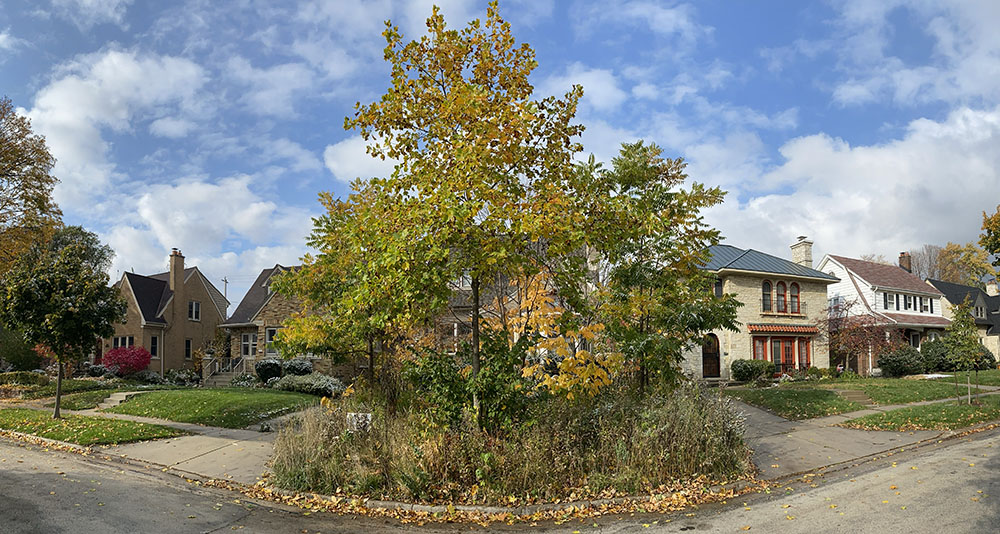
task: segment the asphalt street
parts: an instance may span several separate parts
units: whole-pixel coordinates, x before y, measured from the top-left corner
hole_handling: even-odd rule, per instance
[[[313,533],[406,531],[427,533],[473,531],[599,533],[651,532],[806,532],[813,533],[866,532],[963,533],[1000,531],[1000,430],[996,430],[934,444],[773,488],[769,493],[755,494],[671,515],[609,517],[561,524],[492,525],[488,530],[474,525],[403,525],[393,520],[318,514],[305,515],[298,509],[249,503],[238,494],[194,486],[174,476],[115,462],[103,462],[70,454],[0,441],[0,533],[179,533],[208,532]]]

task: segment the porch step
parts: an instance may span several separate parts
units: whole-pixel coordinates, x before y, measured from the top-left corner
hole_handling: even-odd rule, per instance
[[[118,392],[113,394],[98,405],[96,409],[101,410],[114,407],[137,395],[140,395],[146,392]]]
[[[871,406],[875,404],[869,396],[860,390],[835,390],[836,393],[846,400],[858,403],[867,406]]]
[[[203,385],[206,387],[226,387],[230,385],[232,379],[240,373],[233,371],[221,371],[204,380]]]

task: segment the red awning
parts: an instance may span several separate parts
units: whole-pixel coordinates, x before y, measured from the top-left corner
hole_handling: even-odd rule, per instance
[[[747,324],[750,333],[780,333],[803,334],[818,334],[818,328],[814,325],[793,325],[771,324]]]

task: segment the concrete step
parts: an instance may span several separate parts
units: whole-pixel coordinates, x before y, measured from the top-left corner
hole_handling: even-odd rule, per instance
[[[114,407],[137,395],[144,393],[145,392],[118,392],[114,393],[97,406],[97,410],[101,410]]]
[[[863,391],[857,390],[836,390],[836,393],[846,400],[858,403],[867,406],[871,406],[875,404]]]
[[[203,385],[207,387],[220,387],[229,386],[232,379],[240,373],[231,371],[221,372],[215,374],[203,381]]]

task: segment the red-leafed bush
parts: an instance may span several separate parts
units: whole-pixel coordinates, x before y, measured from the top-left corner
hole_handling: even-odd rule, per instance
[[[144,348],[140,346],[134,346],[130,347],[122,347],[113,349],[104,354],[102,359],[102,363],[106,368],[111,369],[117,367],[119,375],[123,376],[135,373],[144,369],[149,365],[151,358],[151,354]]]

